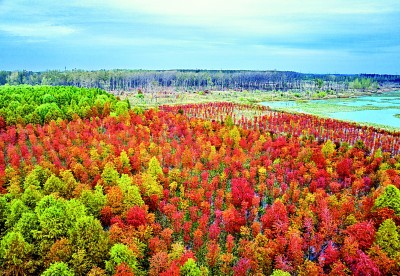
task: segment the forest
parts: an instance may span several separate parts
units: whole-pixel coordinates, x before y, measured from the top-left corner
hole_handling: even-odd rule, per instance
[[[156,108],[138,108],[98,88],[80,88],[69,86],[0,86],[0,275],[236,275],[272,275],[276,276],[309,275],[400,275],[400,133],[306,114],[293,114],[271,110],[267,107],[229,103],[163,105]]]
[[[360,74],[356,75],[344,74],[310,74],[287,71],[216,70],[99,70],[95,71],[73,70],[61,71],[53,70],[43,72],[21,71],[0,71],[0,85],[8,84],[13,85],[27,84],[32,85],[50,85],[73,86],[89,88],[99,88],[109,91],[127,91],[141,89],[145,91],[152,91],[170,87],[179,90],[226,90],[230,89],[239,90],[285,91],[290,90],[298,91],[322,89],[339,92],[351,89],[363,91],[370,90],[376,91],[379,87],[400,87],[400,75]]]

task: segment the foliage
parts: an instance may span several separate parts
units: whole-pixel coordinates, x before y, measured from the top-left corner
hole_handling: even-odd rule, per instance
[[[394,257],[399,254],[400,246],[399,234],[397,230],[396,225],[393,221],[392,219],[386,219],[380,226],[376,234],[376,242],[380,247],[385,252],[391,257]]]
[[[375,207],[380,208],[387,207],[393,210],[394,210],[397,215],[400,215],[400,191],[398,188],[393,185],[388,185],[385,189],[383,194],[378,197],[375,201]]]
[[[400,180],[399,134],[386,132],[332,120],[269,111],[264,108],[215,103],[206,105],[192,105],[145,110],[140,114],[130,111],[119,116],[104,116],[82,119],[75,116],[71,121],[52,121],[43,125],[13,125],[0,129],[0,271],[10,274],[39,275],[46,271],[64,271],[79,275],[288,275],[349,275],[398,275],[400,271],[398,264],[399,238],[396,202]],[[45,103],[52,104],[57,97],[45,96]],[[223,118],[231,116],[230,126]],[[237,110],[245,112],[241,119]],[[83,98],[76,103],[88,101]]]
[[[202,275],[201,271],[198,266],[197,266],[195,261],[191,258],[190,257],[180,269],[181,275],[188,276],[200,276]]]
[[[84,189],[81,193],[79,200],[85,205],[87,212],[91,215],[95,217],[99,217],[101,209],[105,206],[106,202],[106,196],[104,195],[102,186],[98,185],[96,185],[94,190]]]
[[[94,266],[101,266],[103,262],[104,257],[107,253],[109,249],[109,242],[107,234],[104,232],[99,220],[98,220],[91,216],[80,216],[76,221],[74,225],[70,228],[69,235],[69,239],[73,246],[73,250],[76,254],[83,250],[85,254],[87,271]]]
[[[305,87],[321,89],[327,86],[333,89],[343,89],[349,85],[353,88],[356,78],[358,84],[355,88],[366,87],[370,83],[375,90],[379,86],[377,82],[381,84],[398,82],[398,75],[390,75],[365,74],[359,75],[337,74],[306,74],[297,72],[272,70],[266,71],[232,70],[129,70],[103,70],[87,71],[73,69],[75,70],[49,70],[44,72],[18,71],[0,71],[0,85],[6,84],[10,85],[21,84],[44,85],[68,85],[82,87],[94,87],[114,91],[123,94],[137,89],[136,97],[140,98],[146,92],[150,89],[157,89],[161,95],[173,89],[180,91],[187,90],[191,92],[195,91],[202,96],[210,93],[209,88],[219,92],[229,89],[248,93],[249,88],[253,92],[261,92],[265,94],[265,90],[279,90],[286,91],[291,88],[299,91]],[[310,83],[316,83],[310,87]]]
[[[106,102],[116,105],[117,114],[127,112],[127,106],[122,107],[121,104],[117,104],[116,98],[103,90],[61,86],[56,87],[44,86],[33,86],[23,85],[21,86],[4,86],[0,87],[0,117],[6,121],[7,125],[12,125],[18,123],[27,124],[48,123],[52,120],[63,119],[72,119],[72,115],[75,114],[82,118],[89,117],[93,115],[98,116],[109,115],[104,113]]]
[[[290,276],[290,273],[285,271],[279,270],[274,270],[272,274],[270,275],[273,276]]]
[[[49,268],[45,270],[42,274],[42,276],[73,276],[75,275],[71,269],[70,269],[66,263],[62,262],[58,262],[51,264]]]
[[[3,272],[7,275],[22,275],[28,273],[33,265],[31,258],[31,254],[33,250],[32,245],[26,242],[23,236],[18,232],[10,232],[2,238],[0,245],[0,262]]]
[[[150,160],[149,163],[147,171],[148,175],[149,174],[155,178],[156,178],[161,174],[163,173],[159,162],[156,157],[153,156]]]
[[[135,272],[138,268],[137,261],[135,256],[131,250],[125,245],[123,244],[118,243],[114,245],[113,245],[110,251],[110,257],[109,261],[106,262],[106,269],[109,273],[113,273],[115,271],[115,267],[123,263],[127,265],[129,268],[134,270]]]

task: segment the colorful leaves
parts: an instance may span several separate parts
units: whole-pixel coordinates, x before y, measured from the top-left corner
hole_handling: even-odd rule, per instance
[[[253,197],[254,195],[254,189],[253,189],[245,178],[235,178],[231,180],[232,192],[232,201],[235,207],[240,209],[243,205],[245,209],[249,208],[251,206]]]
[[[272,206],[268,208],[269,207],[266,208],[265,213],[261,218],[262,226],[263,224],[263,229],[268,229],[272,233],[275,235],[282,235],[286,233],[288,229],[289,225],[289,220],[286,208],[284,204],[279,200],[278,200],[274,202]]]
[[[233,119],[238,125],[208,121],[168,111],[147,110],[140,114],[122,112],[121,116],[51,122],[42,126],[8,127],[0,131],[0,182],[6,195],[0,195],[0,236],[4,240],[12,232],[18,233],[17,243],[32,249],[25,254],[37,264],[35,268],[24,258],[26,273],[40,274],[54,262],[65,262],[75,274],[105,274],[130,275],[135,274],[168,275],[193,274],[256,275],[287,272],[300,275],[315,275],[319,274],[344,275],[360,271],[366,274],[395,274],[399,271],[396,262],[398,247],[397,185],[399,177],[397,165],[400,157],[384,149],[372,157],[367,150],[372,142],[356,143],[355,137],[364,131],[353,125],[307,116],[260,111],[267,117]],[[212,104],[201,106],[182,106],[182,111],[191,115],[218,116],[239,108],[251,109],[230,104]],[[373,133],[394,147],[395,133],[378,133],[368,128],[367,133]],[[100,99],[96,107],[83,112],[102,113]],[[108,106],[114,114],[117,106]]]
[[[67,264],[63,262],[56,262],[52,264],[51,264],[49,268],[44,271],[42,275],[47,276],[57,276],[55,275],[64,276],[74,276],[74,275],[73,271],[69,268]]]
[[[33,263],[32,264],[31,256],[33,249],[32,245],[26,242],[22,235],[18,232],[10,232],[2,238],[0,245],[0,262],[2,266],[3,273],[10,275],[20,275],[27,274],[32,267]]]
[[[351,236],[358,241],[359,248],[365,250],[371,247],[375,239],[375,229],[372,223],[373,222],[362,221],[364,222],[359,222],[347,228],[346,232]]]
[[[138,270],[138,266],[136,258],[133,253],[127,246],[123,244],[118,243],[114,245],[113,245],[110,251],[110,258],[106,263],[106,268],[107,272],[112,273],[119,270],[119,272],[124,271],[129,271],[134,272]],[[127,267],[118,267],[122,264]]]
[[[147,212],[138,206],[134,206],[128,210],[126,218],[127,224],[137,228],[138,227],[141,225],[145,225],[146,224],[146,220]]]

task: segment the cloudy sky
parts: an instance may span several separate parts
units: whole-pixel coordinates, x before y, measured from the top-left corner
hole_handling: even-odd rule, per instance
[[[379,73],[400,74],[400,0],[241,0],[96,0],[0,0],[0,70],[24,69],[38,71],[53,69],[144,69],[247,69],[267,70],[271,69],[321,73]]]

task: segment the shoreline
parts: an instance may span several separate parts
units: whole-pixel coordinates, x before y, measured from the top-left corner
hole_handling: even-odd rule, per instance
[[[400,106],[398,105],[393,105],[393,107],[371,106],[367,105],[363,106],[353,105],[343,105],[333,102],[336,100],[345,100],[343,101],[354,99],[365,97],[383,96],[387,93],[400,92],[400,89],[397,88],[390,91],[386,91],[382,93],[375,93],[363,94],[351,97],[336,97],[316,99],[311,99],[307,100],[303,99],[296,100],[270,101],[275,103],[280,102],[292,102],[296,104],[294,105],[278,107],[269,106],[271,110],[287,112],[289,113],[308,114],[324,118],[329,118],[337,120],[356,123],[365,126],[370,126],[396,132],[400,132],[400,127],[373,122],[352,120],[353,119],[344,119],[336,118],[330,114],[335,113],[347,113],[369,111],[367,110],[375,111],[391,109],[398,109],[400,114]],[[268,100],[265,102],[259,102],[260,105],[268,106]],[[317,101],[334,101],[332,102],[317,103]],[[393,117],[400,118],[399,114],[394,114]]]

